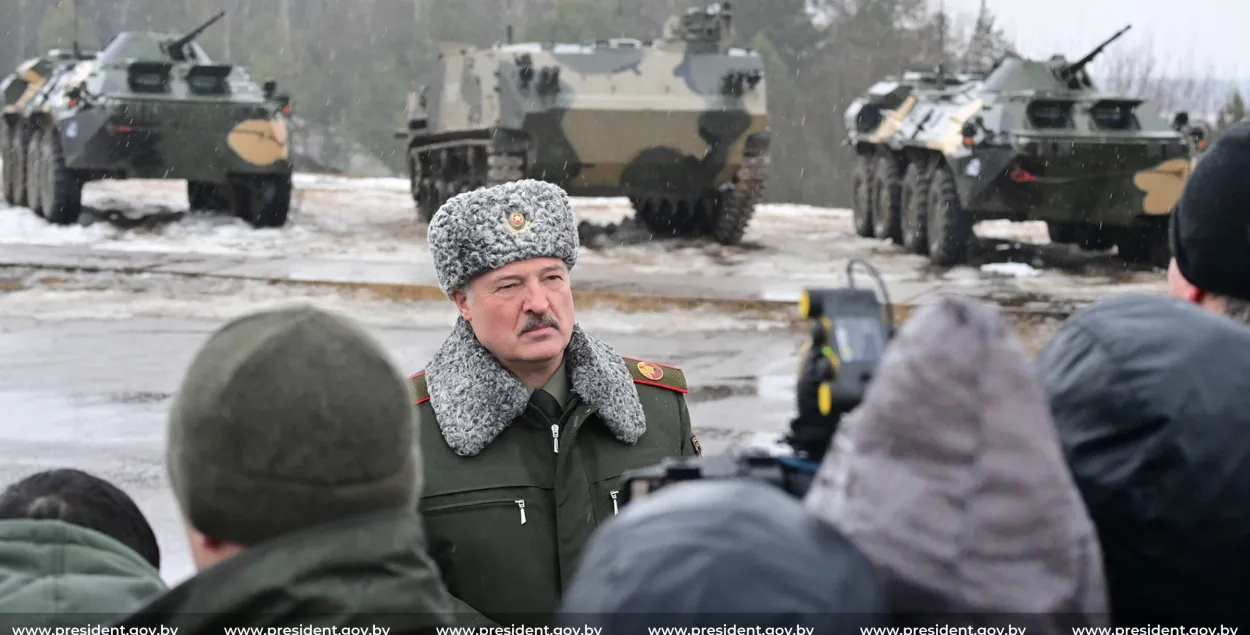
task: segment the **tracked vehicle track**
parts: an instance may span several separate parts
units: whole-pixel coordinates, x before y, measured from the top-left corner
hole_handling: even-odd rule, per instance
[[[770,173],[770,155],[745,156],[732,182],[711,195],[693,200],[673,199],[630,199],[637,217],[656,237],[692,237],[709,236],[720,244],[733,245],[740,243],[754,214],[755,206],[760,200]]]
[[[504,152],[495,147],[490,139],[449,141],[418,146],[411,149],[410,162],[412,192],[420,220],[428,223],[439,208],[451,198],[458,194],[525,178],[525,155],[524,151]]]

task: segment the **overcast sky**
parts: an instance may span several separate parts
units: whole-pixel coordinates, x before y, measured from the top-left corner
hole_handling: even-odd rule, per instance
[[[1014,38],[1024,55],[1048,57],[1055,52],[1063,52],[1071,59],[1081,56],[1125,25],[1132,24],[1132,29],[1113,46],[1136,50],[1147,45],[1170,66],[1186,74],[1212,74],[1222,78],[1250,78],[1250,0],[1033,0],[987,0],[987,4],[1006,33]],[[947,11],[975,15],[981,0],[944,0]]]

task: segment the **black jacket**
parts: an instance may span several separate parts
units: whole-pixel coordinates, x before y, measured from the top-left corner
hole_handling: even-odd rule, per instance
[[[1067,461],[1096,526],[1103,549],[1114,620],[1117,624],[1239,625],[1250,615],[1250,439],[1250,327],[1181,300],[1149,296],[1123,296],[1098,303],[1072,317],[1039,354],[1036,364],[1047,393]]]

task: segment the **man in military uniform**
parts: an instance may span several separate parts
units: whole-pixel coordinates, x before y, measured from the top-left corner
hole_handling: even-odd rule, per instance
[[[620,356],[608,344],[585,333],[576,322],[569,277],[577,258],[578,236],[568,196],[558,186],[527,179],[458,195],[445,203],[431,220],[428,237],[441,287],[461,313],[454,328],[422,372],[412,376],[427,480],[420,504],[434,556],[463,621],[508,624],[549,624],[592,531],[617,514],[619,478],[626,470],[653,465],[665,458],[700,454],[685,401],[686,383],[681,369]]]

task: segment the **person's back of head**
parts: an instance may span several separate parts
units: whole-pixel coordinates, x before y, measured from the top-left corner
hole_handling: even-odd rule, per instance
[[[159,570],[161,562],[159,545],[152,528],[141,510],[127,494],[109,482],[77,469],[62,468],[39,472],[13,483],[0,494],[0,520],[32,519],[60,521],[99,532],[123,544],[136,552],[154,568]]]
[[[351,319],[302,305],[256,312],[233,320],[214,333],[194,357],[175,399],[170,416],[166,462],[171,484],[188,528],[197,565],[203,569],[250,546],[336,520],[387,509],[413,508],[422,482],[408,385],[377,342]]]
[[[847,632],[888,623],[888,608],[873,565],[847,539],[805,511],[798,500],[772,485],[740,479],[679,482],[629,504],[592,538],[562,603],[560,621],[567,626],[593,625],[607,628],[606,633],[644,632],[648,626],[804,626],[820,633]]]
[[[1042,391],[1024,350],[997,308],[966,297],[950,296],[920,307],[901,329],[879,364],[861,405],[843,419],[805,501],[810,510],[846,534],[880,569],[896,623],[910,625],[940,623],[1026,627],[1029,633],[1068,634],[1075,625],[1101,626],[1107,623],[1107,595],[1097,534],[1064,462]]]
[[[1179,201],[1170,214],[1170,240],[1172,256],[1168,272],[1168,290],[1171,295],[1199,305],[1213,312],[1224,314],[1246,324],[1250,324],[1250,177],[1250,120],[1236,124],[1222,134],[1197,162],[1187,179]]]
[[[82,626],[106,622],[140,606],[167,590],[159,574],[160,552],[154,532],[139,508],[127,494],[107,481],[77,469],[54,469],[33,474],[10,485],[0,495],[0,628],[26,626]]]
[[[1246,406],[1250,377],[1244,366],[1250,357],[1250,330],[1237,321],[1177,298],[1127,295],[1102,301],[1070,317],[1038,355],[1036,365],[1049,399],[1067,462],[1101,538],[1114,622],[1118,625],[1236,625],[1250,617],[1244,596],[1250,581],[1250,481],[1250,410]]]

